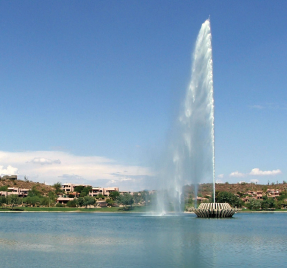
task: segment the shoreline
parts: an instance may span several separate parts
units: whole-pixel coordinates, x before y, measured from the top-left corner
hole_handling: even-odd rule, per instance
[[[34,210],[35,211],[31,210],[32,211],[26,210],[21,211],[17,210],[13,210],[1,211],[0,209],[0,213],[111,213],[120,213],[118,214],[127,213],[141,213],[143,214],[156,213],[152,211],[106,211],[108,210],[102,211],[98,211],[100,210],[95,211],[91,209],[91,211],[87,210],[78,210],[74,209],[76,210],[66,210],[68,211],[62,210],[54,210],[56,211],[50,210],[38,210],[40,211]],[[283,210],[285,211],[236,211],[236,215],[238,213],[287,213],[287,210]],[[183,214],[194,214],[196,213],[192,212],[184,211]],[[172,214],[175,212],[170,212],[167,214]]]
[[[286,213],[287,211],[287,210],[283,210],[285,211],[238,211],[235,213]]]

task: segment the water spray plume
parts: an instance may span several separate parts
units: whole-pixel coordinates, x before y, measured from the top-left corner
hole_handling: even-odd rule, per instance
[[[172,204],[174,210],[181,210],[182,190],[184,185],[189,184],[198,185],[199,183],[213,180],[213,200],[215,203],[215,161],[214,138],[214,109],[213,86],[213,69],[210,19],[207,19],[202,25],[197,38],[192,58],[191,80],[186,92],[184,101],[175,126],[174,127],[174,135],[169,143],[165,158],[165,163],[161,176],[163,179],[163,187],[167,191],[161,191],[158,198],[159,211],[167,211],[166,204]],[[197,189],[195,189],[195,199],[197,195]],[[170,202],[165,202],[167,197]]]

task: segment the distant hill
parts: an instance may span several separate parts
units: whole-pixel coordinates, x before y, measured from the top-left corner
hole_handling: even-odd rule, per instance
[[[46,194],[51,191],[53,191],[55,190],[52,186],[46,185],[43,183],[29,181],[15,180],[5,179],[1,179],[0,182],[0,187],[4,186],[21,188],[28,189],[32,189],[33,186],[35,186],[38,191],[40,191],[41,194]]]
[[[281,191],[287,191],[287,183],[282,183],[271,185],[256,184],[252,183],[232,184],[225,183],[223,184],[216,184],[215,186],[215,190],[221,192],[225,192],[223,191],[234,193],[232,194],[237,194],[238,192],[243,193],[245,193],[249,191],[261,191],[266,192],[268,188],[269,189],[273,189]],[[200,184],[198,187],[198,195],[204,197],[208,195],[212,195],[212,183],[208,183],[204,184]],[[191,194],[195,193],[194,192],[194,187],[193,185],[192,185],[185,186],[185,192]]]
[[[271,185],[267,185],[250,183],[236,184],[231,184],[225,183],[223,184],[216,184],[215,188],[217,192],[218,191],[223,192],[223,191],[230,192],[234,194],[241,193],[245,193],[249,191],[261,191],[265,192],[269,189],[273,189],[281,191],[287,191],[287,183],[283,183]],[[4,186],[22,188],[27,189],[31,189],[34,185],[40,193],[44,195],[51,191],[56,190],[52,186],[37,182],[30,181],[16,180],[4,179],[0,179],[0,187]],[[198,187],[198,196],[204,197],[208,195],[212,196],[212,183],[208,183],[204,184],[200,184]],[[190,194],[194,193],[194,185],[186,185],[184,188],[185,193]]]

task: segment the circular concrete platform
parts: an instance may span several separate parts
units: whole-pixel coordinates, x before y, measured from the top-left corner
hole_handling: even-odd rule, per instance
[[[228,203],[201,203],[198,208],[194,210],[194,213],[200,218],[224,218],[231,217],[235,214],[236,210],[231,207]]]

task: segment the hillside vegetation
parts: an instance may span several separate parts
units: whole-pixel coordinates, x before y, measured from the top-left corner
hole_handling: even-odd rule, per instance
[[[49,193],[47,192],[54,191],[55,191],[55,188],[49,185],[43,184],[45,183],[34,182],[27,180],[19,180],[1,179],[0,182],[0,187],[6,186],[11,187],[27,189],[32,189],[33,187],[43,195],[45,195]]]
[[[215,186],[215,190],[219,192],[229,192],[234,194],[238,194],[238,192],[243,193],[243,194],[248,192],[249,191],[261,191],[265,192],[269,189],[273,189],[278,190],[281,192],[283,191],[287,191],[287,183],[272,184],[268,185],[250,183],[234,184],[224,183],[226,184],[216,184]],[[204,197],[208,195],[212,195],[212,185],[211,183],[208,183],[204,184],[200,184],[198,187],[198,196],[200,196]],[[189,192],[190,193],[194,193],[194,186],[185,186],[185,191]]]

